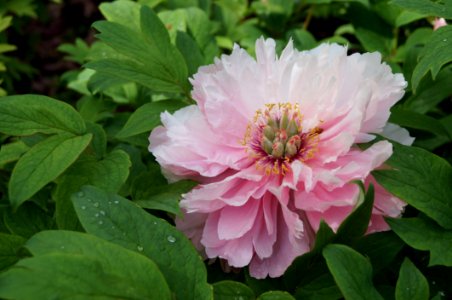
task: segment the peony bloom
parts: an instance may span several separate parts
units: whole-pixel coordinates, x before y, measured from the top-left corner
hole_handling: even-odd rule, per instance
[[[166,112],[161,115],[163,126],[158,127],[151,133],[149,150],[153,153],[169,180],[174,181],[184,178],[197,180],[200,184],[190,192],[184,195],[181,204],[186,216],[176,224],[208,258],[224,258],[233,267],[249,266],[250,275],[257,278],[281,276],[296,257],[310,250],[321,219],[325,220],[335,231],[357,204],[359,189],[352,181],[372,182],[376,187],[374,207],[368,233],[389,229],[382,216],[396,217],[400,215],[405,204],[380,187],[369,174],[384,163],[392,154],[392,145],[386,141],[378,141],[365,151],[358,148],[357,144],[371,141],[376,133],[382,133],[390,114],[390,108],[403,96],[406,83],[402,75],[394,74],[377,53],[347,55],[347,48],[333,44],[324,44],[312,50],[300,52],[294,49],[290,41],[279,57],[275,53],[275,40],[261,38],[256,43],[256,60],[236,45],[231,55],[224,55],[212,65],[201,67],[191,80],[193,87],[192,95],[198,104],[183,108],[172,115]]]
[[[447,23],[445,19],[443,18],[435,18],[433,22],[433,30],[436,30],[442,27],[447,25]]]

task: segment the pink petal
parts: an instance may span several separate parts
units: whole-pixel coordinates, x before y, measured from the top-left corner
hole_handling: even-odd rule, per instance
[[[218,222],[218,235],[220,239],[224,240],[228,240],[241,237],[253,227],[260,206],[258,200],[251,198],[242,206],[227,206],[222,209],[220,214],[220,218]]]

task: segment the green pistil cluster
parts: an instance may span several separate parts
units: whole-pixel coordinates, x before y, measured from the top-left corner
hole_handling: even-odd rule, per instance
[[[301,145],[301,141],[299,129],[297,123],[293,118],[289,118],[288,112],[286,111],[279,120],[273,118],[269,118],[262,131],[262,136],[261,147],[265,152],[275,158],[292,158],[299,152]]]

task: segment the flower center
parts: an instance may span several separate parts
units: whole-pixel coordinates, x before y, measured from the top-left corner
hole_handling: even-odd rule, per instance
[[[249,124],[244,139],[244,143],[250,156],[256,161],[256,167],[265,170],[266,174],[280,174],[284,175],[290,168],[290,163],[295,160],[305,161],[312,158],[314,155],[319,138],[322,129],[317,127],[306,132],[303,131],[301,123],[302,117],[298,104],[286,103],[272,103],[266,104],[263,110],[260,109],[256,111],[253,122]]]

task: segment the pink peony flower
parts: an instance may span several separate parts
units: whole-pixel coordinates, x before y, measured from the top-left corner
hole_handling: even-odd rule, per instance
[[[439,29],[439,28],[447,25],[447,23],[445,19],[443,18],[435,18],[433,22],[433,30],[435,30]]]
[[[323,218],[335,231],[357,204],[359,189],[352,181],[372,182],[376,188],[374,209],[368,232],[380,231],[389,229],[382,216],[399,216],[405,204],[384,190],[369,174],[384,163],[392,154],[392,145],[386,141],[380,141],[363,151],[355,145],[373,140],[375,133],[382,133],[390,114],[390,108],[403,96],[406,83],[401,73],[394,75],[378,53],[355,54],[347,56],[347,48],[333,44],[324,44],[312,50],[300,52],[294,49],[291,41],[278,58],[275,52],[275,40],[261,38],[256,43],[256,61],[244,50],[235,45],[231,55],[224,55],[212,65],[201,67],[191,80],[193,87],[192,95],[198,104],[183,108],[172,115],[166,112],[161,115],[163,126],[158,127],[150,134],[150,148],[170,182],[185,178],[197,180],[200,184],[190,192],[184,195],[181,204],[186,216],[175,222],[208,258],[221,257],[234,267],[249,266],[250,275],[257,278],[281,276],[296,257],[310,250],[319,223]],[[404,136],[405,132],[391,128]]]

